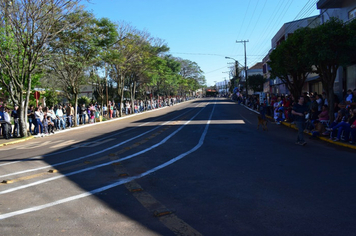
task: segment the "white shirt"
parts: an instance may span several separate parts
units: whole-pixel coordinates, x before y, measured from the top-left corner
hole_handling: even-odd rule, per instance
[[[5,122],[10,124],[11,123],[10,120],[10,115],[5,111],[2,113],[4,114],[4,118]]]
[[[56,116],[60,117],[58,118],[63,118],[63,113],[62,109],[57,109],[56,112]]]

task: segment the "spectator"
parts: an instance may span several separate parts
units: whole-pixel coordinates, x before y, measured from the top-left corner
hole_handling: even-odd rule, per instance
[[[52,120],[50,116],[47,117],[47,115],[45,115],[44,121],[46,128],[46,134],[54,134],[54,122],[52,122]]]
[[[316,94],[315,97],[316,97],[316,101],[318,105],[318,116],[322,110],[323,100],[322,101],[322,96],[318,94]]]
[[[332,131],[336,131],[337,129],[337,136],[332,140],[335,141],[340,141],[341,139],[341,135],[344,134],[344,141],[348,142],[351,130],[351,125],[355,122],[356,118],[356,109],[352,110],[354,111],[350,110],[350,114],[351,113],[347,120],[346,120],[344,115],[343,119],[338,124],[327,130]]]
[[[5,106],[1,107],[3,116],[4,123],[2,123],[2,130],[4,139],[10,139],[11,135],[11,122],[9,112],[9,108],[7,107],[4,108],[4,107]]]
[[[63,110],[61,105],[60,105],[56,112],[56,116],[58,120],[58,127],[60,131],[61,128],[61,126],[64,131],[65,129],[65,123]]]
[[[107,107],[105,103],[103,106],[103,115],[106,116],[107,114]]]
[[[90,113],[89,117],[90,115],[90,119],[89,123],[92,124],[93,124],[95,119],[94,120],[95,116],[95,108],[92,103],[91,105],[90,103],[89,111],[90,109]]]
[[[314,128],[315,129],[311,130],[311,134],[312,134],[311,138],[315,138],[326,131],[325,126],[320,121],[316,120],[314,123]]]
[[[49,110],[48,108],[47,114],[47,118],[48,116],[55,127],[57,117],[56,116],[54,111],[54,107],[52,105]]]
[[[298,129],[298,133],[297,140],[296,144],[301,145],[306,145],[306,143],[304,139],[303,134],[305,123],[305,116],[307,113],[308,109],[306,105],[304,103],[304,97],[302,96],[300,96],[298,100],[298,103],[294,105],[292,112],[292,113],[295,117],[295,123]]]
[[[35,119],[34,110],[34,106],[32,105],[30,105],[30,107],[27,112],[29,127],[29,131],[31,135],[34,135],[35,133],[36,126]],[[32,129],[32,124],[34,127],[33,132]]]
[[[314,129],[313,122],[318,119],[318,103],[316,102],[316,98],[313,94],[310,98],[311,101],[309,105],[309,111],[307,116],[307,120],[306,129],[308,132],[313,129]]]
[[[69,128],[73,127],[72,126],[72,120],[74,113],[74,109],[72,114],[72,106],[69,102],[69,104],[67,104],[66,109],[67,123]]]
[[[321,112],[318,116],[318,120],[321,121],[329,121],[329,114],[328,107],[325,103],[322,107],[322,111]]]
[[[40,104],[40,106],[35,108],[35,115],[37,127],[38,134],[37,132],[37,137],[43,137],[44,133],[43,132],[44,130],[43,123],[42,123],[44,115],[42,111],[42,107]]]
[[[86,122],[87,110],[85,106],[85,104],[82,104],[81,108],[80,106],[80,113],[79,111],[80,115],[80,120],[81,124],[85,124]]]
[[[351,138],[350,144],[355,144],[356,140],[356,118],[355,121],[351,124],[350,128]],[[354,109],[353,112],[354,116],[356,116],[356,109]]]
[[[14,122],[14,126],[13,131],[12,133],[13,137],[17,137],[21,136],[19,134],[19,122],[18,109],[18,105],[15,104],[14,106],[14,110],[12,110],[11,115],[12,119],[13,117]]]
[[[324,91],[322,94],[322,98],[324,102],[324,105],[329,105],[328,102],[326,95],[326,94]]]

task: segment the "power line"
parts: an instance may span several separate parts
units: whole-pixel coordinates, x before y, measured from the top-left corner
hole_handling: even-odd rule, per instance
[[[306,16],[309,16],[314,10],[315,5],[318,0],[309,0],[304,6],[291,23],[291,24],[288,25],[285,30],[287,32],[290,28],[295,26],[295,25],[299,23],[299,20],[295,20],[299,17],[300,17],[300,19],[306,18]],[[265,56],[267,55],[271,48],[269,47],[265,52]],[[315,21],[315,18],[312,22],[311,21],[307,27],[313,22]],[[256,52],[258,52],[258,53],[262,50],[260,50]],[[255,63],[259,60],[255,61],[253,62]]]
[[[226,66],[219,68],[212,71],[206,72],[203,74],[208,74],[222,69],[226,68]]]
[[[256,27],[262,14],[267,2],[267,0],[264,2],[264,4],[261,11],[255,24],[251,31],[251,33],[249,37],[247,38],[251,38],[252,34],[254,31],[254,30]]]
[[[223,57],[230,56],[228,57],[241,56],[245,56],[242,54],[226,55],[227,54],[221,55],[223,54],[218,54],[202,53],[193,53],[177,52],[170,52],[173,54],[182,54],[193,55],[208,56],[216,56]],[[248,55],[251,56],[256,57],[265,56],[261,54],[262,55]]]
[[[250,20],[246,28],[246,29],[244,36],[246,34],[249,28],[251,22],[254,17],[255,12],[259,2],[259,0],[258,0],[255,7],[253,12],[250,18]]]

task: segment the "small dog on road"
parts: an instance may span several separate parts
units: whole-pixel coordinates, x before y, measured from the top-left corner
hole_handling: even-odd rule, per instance
[[[260,125],[261,125],[263,129],[264,132],[265,130],[268,131],[267,124],[267,119],[263,119],[261,115],[258,115],[258,124],[257,128],[258,130]]]

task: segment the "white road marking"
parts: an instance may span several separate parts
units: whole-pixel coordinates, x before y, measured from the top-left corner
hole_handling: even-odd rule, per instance
[[[183,153],[167,162],[164,163],[154,168],[139,175],[131,177],[126,178],[109,185],[104,186],[88,192],[66,198],[46,204],[11,212],[0,215],[0,220],[28,213],[37,211],[54,206],[72,201],[76,200],[99,193],[118,186],[129,182],[146,176],[167,166],[172,164],[188,155],[197,150],[203,145],[209,126],[215,107],[216,103],[215,103],[212,111],[203,133],[197,145],[187,152]]]
[[[84,159],[93,156],[97,155],[112,149],[120,146],[126,143],[143,136],[161,127],[184,115],[189,112],[189,110],[172,119],[152,129],[134,137],[130,139],[124,141],[118,144],[113,146],[94,153],[89,154],[78,158],[58,163],[37,168],[24,170],[22,171],[7,174],[0,176],[0,178],[6,177],[14,175],[22,174],[39,170],[51,167],[54,167],[66,164]],[[64,144],[60,144],[58,145],[62,145]],[[200,105],[198,104],[199,105],[195,107],[197,107]],[[70,149],[73,150],[74,148]]]
[[[104,163],[75,171],[65,174],[61,174],[61,175],[42,180],[25,185],[20,186],[12,188],[2,191],[0,191],[0,195],[16,191],[23,189],[41,184],[58,179],[65,177],[67,177],[81,173],[92,170],[109,165],[110,165],[117,162],[126,160],[142,154],[147,152],[163,144],[181,130],[198,115],[203,111],[205,107],[202,109],[197,113],[188,121],[184,124],[178,129],[169,135],[160,142],[148,148],[128,156]],[[112,149],[112,147],[110,148],[106,148],[108,149]],[[91,154],[90,154],[86,156],[93,155]],[[101,151],[99,152],[103,152],[105,151]],[[69,162],[71,161],[66,161]]]
[[[111,139],[107,139],[102,141],[97,142],[99,141],[86,142],[74,145],[71,147],[75,147],[79,148],[84,147],[86,148],[95,147],[102,144],[116,139],[112,138]]]
[[[62,141],[60,140],[57,140],[53,141],[47,141],[40,143],[33,144],[28,146],[16,148],[19,149],[33,149],[41,147],[49,144],[52,144],[57,143]]]

